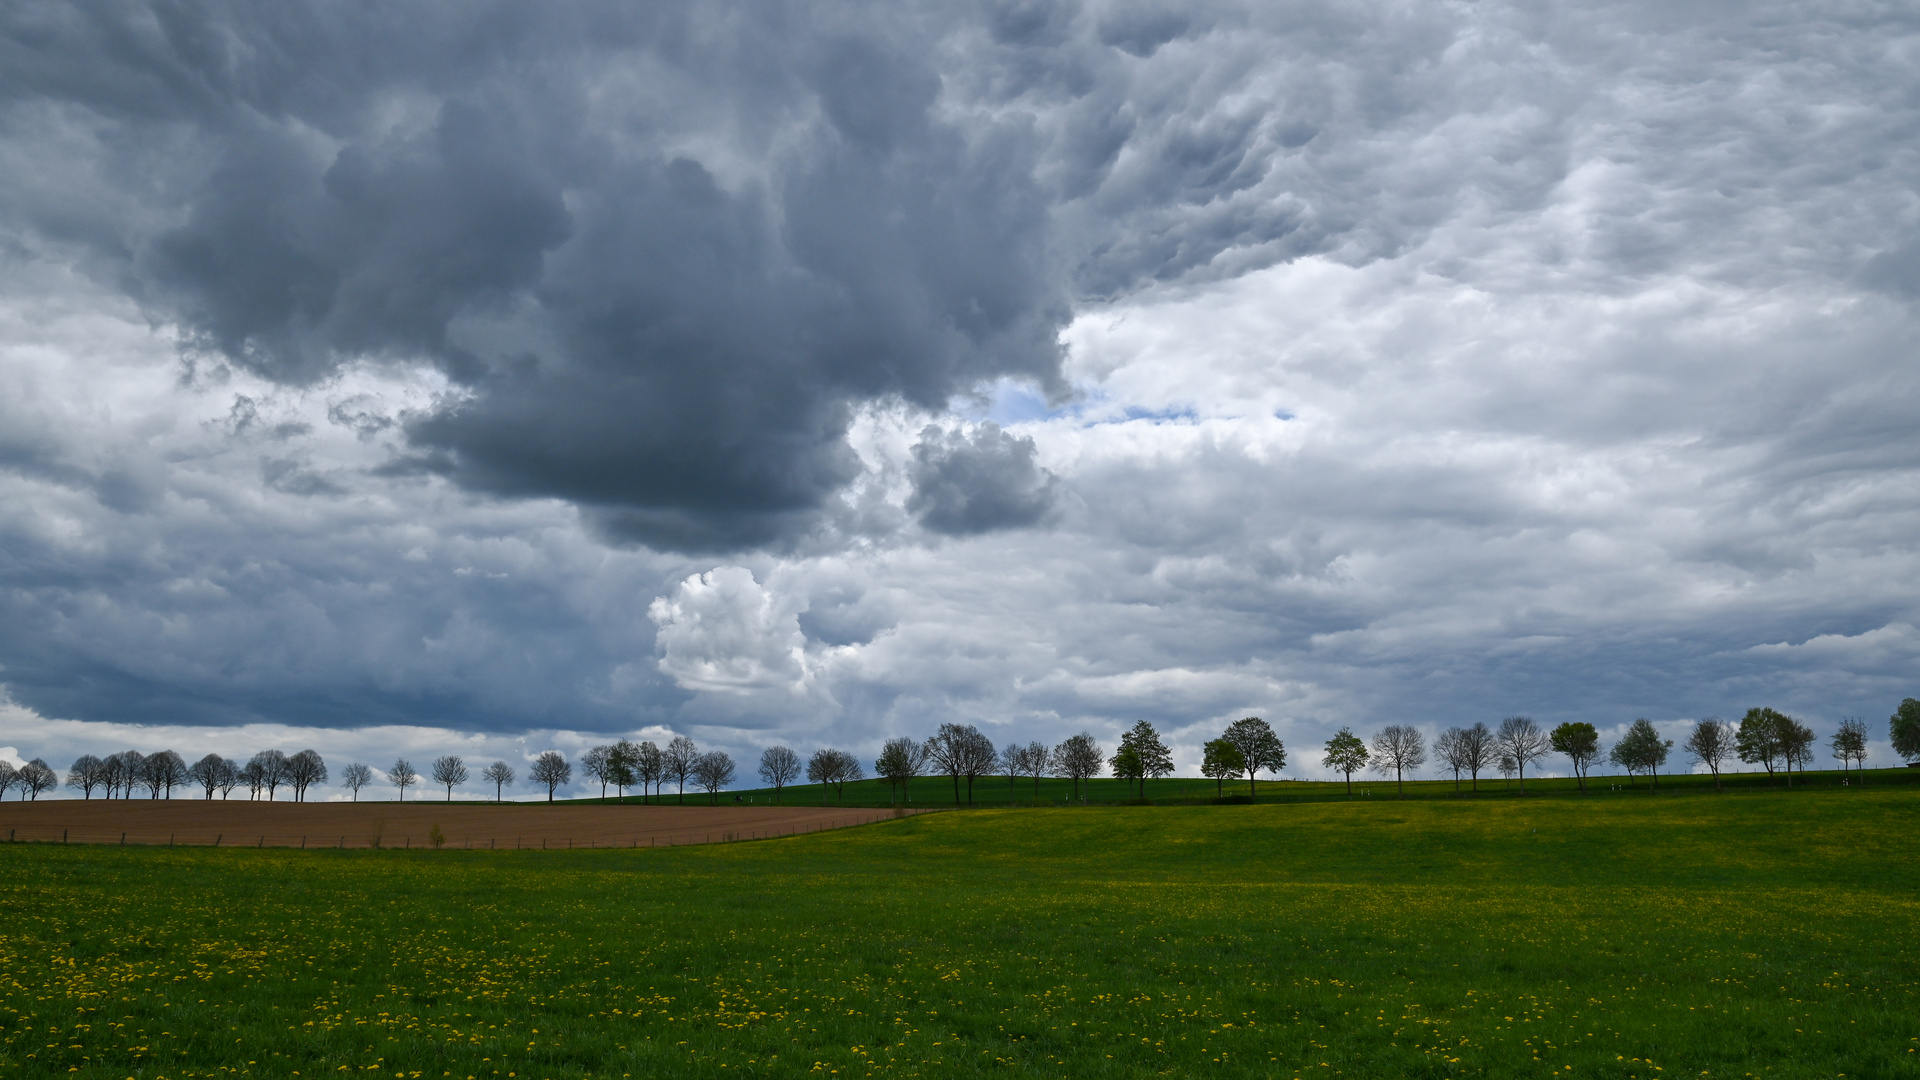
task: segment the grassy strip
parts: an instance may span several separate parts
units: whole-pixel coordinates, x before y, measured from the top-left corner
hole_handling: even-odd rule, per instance
[[[672,850],[601,852],[319,852],[18,846],[0,848],[0,943],[10,960],[0,991],[0,1076],[277,1076],[369,1072],[430,1077],[1024,1075],[1475,1076],[1920,1076],[1920,930],[1913,791],[1870,787],[1709,799],[1432,800],[949,813],[791,840]]]
[[[1468,778],[1409,780],[1397,787],[1391,776],[1356,775],[1350,788],[1343,782],[1260,779],[1253,787],[1251,801],[1266,805],[1368,799],[1510,799],[1523,797],[1521,782],[1483,774],[1475,789]],[[1724,774],[1718,790],[1712,776],[1682,773],[1655,778],[1608,775],[1588,777],[1585,793],[1573,777],[1526,777],[1524,797],[1567,796],[1639,798],[1662,794],[1760,793],[1787,790],[1784,776],[1744,772]],[[814,784],[788,786],[778,795],[782,803],[800,806],[884,807],[901,803],[918,807],[952,807],[955,803],[954,785],[946,775],[915,778],[904,795],[877,779],[834,787]],[[1010,780],[1001,775],[977,778],[972,791],[975,806],[1066,806],[1075,800],[1071,782],[1055,778]],[[1146,800],[1157,805],[1201,805],[1217,802],[1222,795],[1246,802],[1250,788],[1245,779],[1222,783],[1198,777],[1173,777],[1147,781]],[[1920,785],[1920,769],[1891,768],[1844,773],[1838,770],[1794,773],[1792,789]],[[1107,777],[1081,783],[1079,799],[1088,805],[1119,805],[1136,799],[1139,793],[1132,783]],[[716,802],[762,804],[776,801],[773,789],[742,789],[719,792]],[[624,800],[592,798],[574,802],[639,803],[643,796],[630,792]],[[685,792],[685,805],[709,805],[706,792]],[[680,794],[670,789],[662,796],[647,796],[652,802],[679,804]],[[964,805],[968,793],[962,780],[959,798]]]

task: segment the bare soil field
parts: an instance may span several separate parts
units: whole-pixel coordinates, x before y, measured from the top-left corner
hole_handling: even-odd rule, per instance
[[[60,799],[38,802],[0,804],[0,837],[15,842],[386,848],[431,847],[431,831],[438,824],[447,848],[540,849],[666,846],[771,838],[889,820],[922,811],[792,806],[573,805],[566,803],[446,803],[420,802],[300,803],[253,801]]]

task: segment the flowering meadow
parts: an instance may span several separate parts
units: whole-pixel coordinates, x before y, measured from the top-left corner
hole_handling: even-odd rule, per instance
[[[0,847],[0,1077],[364,1076],[505,1078],[798,1076],[1723,1077],[1920,1077],[1920,853],[1912,788],[1641,798],[996,810],[945,813],[793,839],[672,849],[576,851],[320,851],[17,844]]]

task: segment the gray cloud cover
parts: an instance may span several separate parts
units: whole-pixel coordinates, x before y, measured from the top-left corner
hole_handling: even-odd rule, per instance
[[[1607,724],[1779,704],[1822,718],[1885,715],[1920,655],[1914,579],[1916,170],[1909,16],[1824,7],[1115,4],[901,6],[16,5],[0,16],[0,506],[0,678],[25,709],[86,722],[607,732],[670,724],[743,748],[769,736],[865,743],[953,715],[1044,738],[1148,715],[1188,741],[1242,710],[1273,714],[1296,745],[1390,716],[1437,724],[1522,710]]]

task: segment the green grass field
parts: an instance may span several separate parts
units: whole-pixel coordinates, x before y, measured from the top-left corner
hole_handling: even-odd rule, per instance
[[[872,1076],[1681,1077],[1920,1076],[1920,791],[1892,785],[1669,797],[1331,801],[1268,805],[974,810],[778,841],[656,850],[538,852],[229,850],[16,845],[0,848],[0,1076],[237,1076],[578,1077]]]

